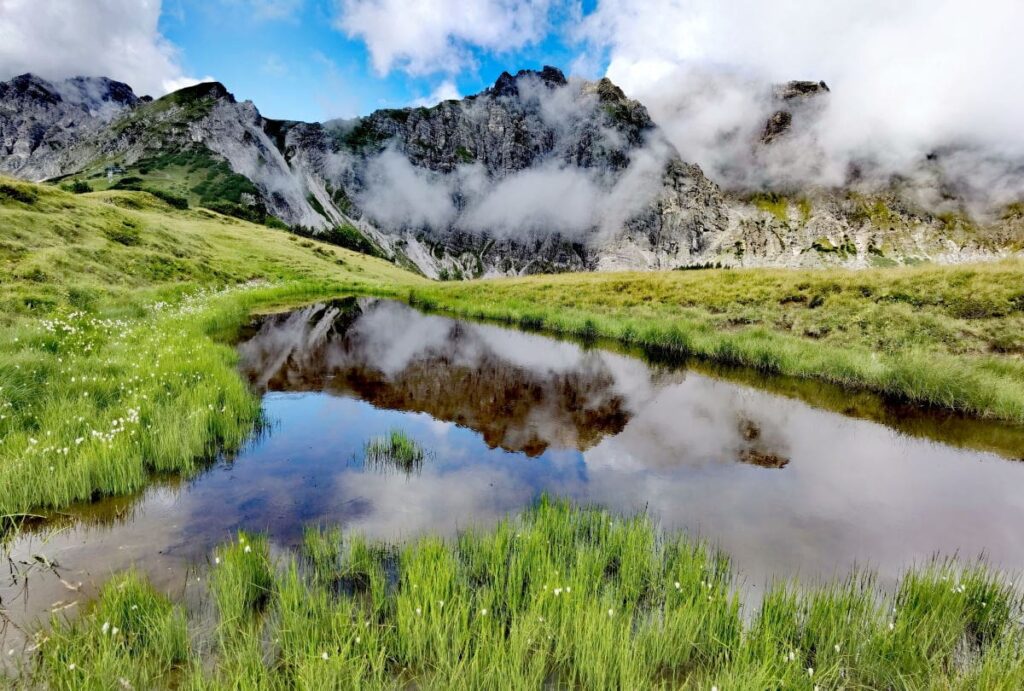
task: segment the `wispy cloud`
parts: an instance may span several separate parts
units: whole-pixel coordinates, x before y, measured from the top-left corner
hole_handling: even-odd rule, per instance
[[[514,50],[541,41],[551,30],[551,0],[479,0],[468,2],[457,0],[337,0],[334,26],[350,37],[362,40],[367,46],[373,67],[378,74],[385,75],[397,68],[415,76],[442,72],[455,73],[474,65],[473,49],[500,52]]]

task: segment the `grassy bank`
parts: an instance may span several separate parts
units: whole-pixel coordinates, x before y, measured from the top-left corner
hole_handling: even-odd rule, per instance
[[[568,275],[460,283],[432,283],[378,259],[199,209],[178,209],[144,192],[110,191],[76,195],[51,187],[0,179],[0,466],[0,514],[7,525],[25,512],[140,488],[154,471],[191,472],[216,449],[237,446],[256,421],[258,408],[233,369],[235,354],[222,341],[253,308],[350,292],[411,297],[417,303],[457,314],[589,337],[606,336],[646,348],[698,356],[809,379],[821,379],[989,417],[1024,423],[1024,264],[845,272],[747,270]]]
[[[0,513],[8,526],[24,513],[40,508],[58,508],[103,494],[121,494],[141,488],[153,472],[192,472],[217,449],[232,449],[248,435],[259,414],[258,403],[234,370],[235,352],[222,338],[243,323],[252,308],[275,303],[303,301],[347,291],[386,294],[420,279],[380,260],[201,210],[178,210],[143,192],[115,192],[75,195],[53,188],[0,179],[0,425]]]
[[[587,337],[606,337],[657,351],[698,356],[725,363],[748,366],[767,372],[826,381],[981,416],[1024,424],[1024,264],[1018,260],[989,265],[957,267],[915,267],[861,271],[837,270],[821,271],[760,269],[608,274],[571,274],[461,283],[438,283],[415,287],[409,294],[417,304],[461,316],[498,320],[523,327]]]
[[[400,547],[372,544],[334,529],[308,529],[301,551],[271,559],[265,538],[243,535],[212,554],[203,598],[217,612],[214,624],[188,615],[132,574],[113,579],[90,614],[38,637],[38,651],[24,679],[44,680],[49,688],[244,688],[248,689],[439,688],[720,688],[881,688],[1012,689],[1024,684],[1024,641],[1018,621],[1021,603],[1011,585],[982,568],[958,569],[942,564],[909,573],[892,593],[882,593],[867,574],[811,590],[781,585],[768,592],[757,612],[742,614],[728,558],[679,536],[658,534],[645,517],[626,518],[542,500],[534,509],[487,532],[469,533],[450,543],[427,537]]]

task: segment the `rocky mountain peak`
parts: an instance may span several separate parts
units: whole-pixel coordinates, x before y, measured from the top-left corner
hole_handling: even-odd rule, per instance
[[[194,100],[208,99],[213,100],[223,100],[229,103],[235,103],[237,102],[234,96],[222,83],[215,81],[199,83],[179,90],[170,94],[179,102]]]
[[[762,131],[761,140],[762,144],[770,144],[790,131],[794,122],[794,116],[814,109],[819,103],[819,99],[829,93],[830,89],[824,81],[811,81],[795,80],[782,84],[776,85],[771,96],[775,102],[779,104],[779,108],[770,115]]]
[[[29,73],[0,84],[0,172],[34,180],[84,180],[94,189],[156,189],[219,212],[316,234],[360,251],[371,252],[440,278],[590,269],[663,268],[716,264],[865,265],[911,257],[969,256],[971,252],[1001,251],[998,243],[983,244],[977,233],[956,238],[952,222],[917,213],[894,197],[875,203],[828,191],[807,192],[799,198],[718,188],[697,166],[685,163],[644,107],[607,78],[594,81],[567,78],[557,67],[503,73],[490,88],[468,98],[446,100],[434,106],[379,110],[364,117],[319,124],[264,119],[251,101],[240,102],[219,82],[199,83],[154,100],[137,96],[128,85],[108,79],[84,77],[52,82]],[[815,124],[828,101],[829,87],[821,81],[791,81],[769,91],[759,156],[813,155]],[[1016,238],[1021,233],[1019,215],[994,230]]]
[[[83,108],[88,111],[101,111],[112,105],[116,107],[133,107],[141,100],[129,85],[104,77],[88,77],[80,76],[56,82],[52,82],[30,73],[26,73],[0,84],[0,100],[23,99],[37,106],[48,105],[52,106],[62,103]]]
[[[98,101],[104,103],[112,103],[130,107],[136,105],[141,99],[128,84],[103,77],[83,77],[79,76],[66,81],[67,86],[82,95],[85,101]]]
[[[544,66],[540,71],[526,69],[518,71],[514,76],[506,71],[499,76],[494,85],[484,92],[497,97],[506,96],[518,96],[518,83],[525,78],[536,78],[549,87],[554,88],[567,85],[567,80],[562,71],[556,67]]]
[[[803,98],[817,96],[831,91],[824,81],[809,81],[793,80],[775,87],[774,94],[777,99],[787,101],[798,98]]]
[[[8,81],[0,84],[0,99],[7,100],[16,98],[21,99],[32,99],[40,102],[54,104],[58,103],[61,99],[51,83],[31,73],[27,73],[15,77]]]

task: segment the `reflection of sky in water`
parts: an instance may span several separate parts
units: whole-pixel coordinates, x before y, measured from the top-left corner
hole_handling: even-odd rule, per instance
[[[803,403],[693,373],[653,368],[635,359],[503,329],[422,316],[400,305],[361,300],[267,319],[241,347],[244,371],[266,389],[264,408],[274,427],[238,455],[178,489],[156,488],[144,494],[125,519],[104,525],[79,525],[48,540],[29,536],[14,546],[16,557],[40,551],[64,564],[66,579],[99,585],[112,572],[136,562],[167,588],[181,582],[184,564],[205,559],[212,547],[239,528],[268,531],[278,544],[295,544],[307,522],[339,522],[347,529],[389,539],[489,524],[547,492],[625,512],[648,510],[664,527],[698,533],[727,550],[751,585],[775,576],[819,577],[845,572],[855,564],[875,566],[886,579],[936,553],[974,557],[985,552],[993,562],[1013,570],[1024,568],[1024,464],[903,435],[885,426],[812,408]],[[365,472],[360,461],[364,441],[396,427],[404,429],[431,453],[420,474]],[[28,601],[28,611],[66,596],[59,586],[41,579]],[[767,468],[738,461],[750,448],[789,462],[782,468]]]

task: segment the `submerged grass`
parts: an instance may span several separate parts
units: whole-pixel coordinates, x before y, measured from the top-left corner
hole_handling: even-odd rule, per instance
[[[272,568],[265,539],[244,535],[218,551],[209,581],[220,618],[211,643],[193,626],[191,646],[186,649],[182,609],[155,595],[134,574],[112,580],[92,612],[73,623],[59,623],[40,648],[25,680],[45,679],[51,688],[106,688],[115,676],[136,688],[344,689],[349,688],[805,688],[1020,688],[1024,681],[1024,640],[1019,622],[1021,603],[1015,588],[986,568],[941,563],[909,572],[893,593],[883,593],[866,573],[811,590],[784,583],[769,590],[756,612],[743,613],[728,558],[681,536],[660,534],[645,516],[625,518],[544,499],[519,518],[505,520],[491,530],[465,533],[452,542],[426,536],[398,548],[370,544],[334,529],[308,529],[300,554],[287,554]],[[106,622],[123,632],[114,638],[102,629]]]
[[[418,471],[422,468],[425,455],[424,449],[420,444],[401,429],[393,429],[386,435],[373,438],[366,442],[364,446],[364,461],[368,467],[383,470],[396,469],[407,474]]]
[[[1024,424],[1024,261],[1010,260],[990,265],[854,270],[731,269],[723,271],[572,274],[415,286],[409,293],[410,301],[425,308],[590,339],[605,337],[661,353],[698,357],[779,374],[826,381],[979,416]]]

